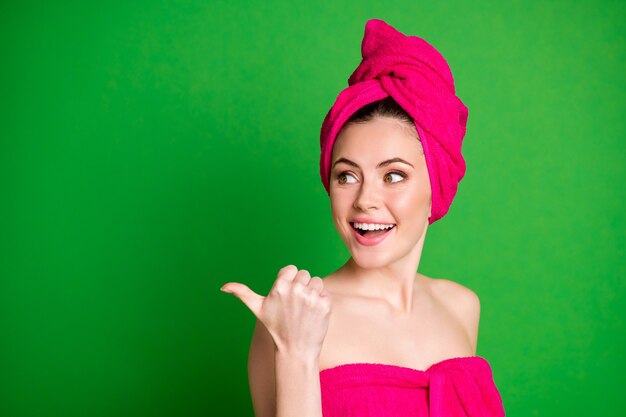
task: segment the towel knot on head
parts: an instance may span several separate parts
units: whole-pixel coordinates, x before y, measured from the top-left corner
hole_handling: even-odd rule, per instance
[[[458,188],[458,184],[465,174],[466,166],[461,152],[462,142],[466,132],[468,109],[456,95],[453,77],[446,60],[432,45],[417,36],[406,36],[382,20],[372,19],[366,23],[361,49],[362,61],[348,79],[348,87],[341,91],[322,123],[320,138],[321,153],[320,160],[320,175],[326,191],[330,194],[330,173],[332,150],[336,138],[345,122],[357,111],[364,106],[391,96],[412,118],[422,145],[429,176],[432,198],[430,225],[447,213]]]

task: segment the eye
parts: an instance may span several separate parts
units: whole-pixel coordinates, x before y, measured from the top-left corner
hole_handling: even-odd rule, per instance
[[[383,179],[385,183],[396,183],[401,181],[405,179],[406,175],[402,173],[396,172],[390,172],[385,175]]]
[[[338,177],[338,183],[341,184],[345,184],[354,183],[356,182],[356,178],[352,175],[351,174],[346,172],[341,172],[343,173],[338,174],[337,179]]]

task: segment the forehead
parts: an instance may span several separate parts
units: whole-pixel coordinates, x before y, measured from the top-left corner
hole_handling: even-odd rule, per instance
[[[385,159],[395,157],[409,158],[417,161],[423,158],[423,151],[415,127],[397,119],[386,117],[378,117],[367,122],[350,124],[340,133],[333,147],[332,158],[333,163],[336,159],[343,157],[355,160],[359,159],[364,161]]]

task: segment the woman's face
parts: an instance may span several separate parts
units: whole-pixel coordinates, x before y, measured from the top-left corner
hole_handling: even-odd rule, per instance
[[[356,263],[363,268],[373,268],[384,267],[420,250],[417,246],[428,226],[431,206],[431,189],[423,151],[414,127],[390,117],[377,117],[367,122],[348,125],[337,139],[333,148],[330,179],[330,201],[334,224]]]

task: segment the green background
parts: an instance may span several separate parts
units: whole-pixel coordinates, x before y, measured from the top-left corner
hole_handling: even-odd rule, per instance
[[[381,18],[405,33],[423,37],[440,50],[452,67],[458,94],[471,110],[463,149],[468,169],[448,215],[430,227],[419,272],[456,281],[473,289],[481,299],[482,309],[478,353],[490,361],[508,416],[618,416],[625,410],[625,190],[626,8],[623,1],[548,2],[542,1],[497,2],[365,1],[300,2],[159,1],[132,2],[3,2],[0,7],[1,65],[0,133],[0,415],[5,416],[252,416],[245,366],[254,317],[236,298],[218,291],[224,281],[242,281],[261,293],[268,291],[280,267],[292,263],[322,277],[341,265],[348,255],[330,220],[328,200],[318,176],[319,129],[324,116],[360,59],[360,44],[366,19]]]

